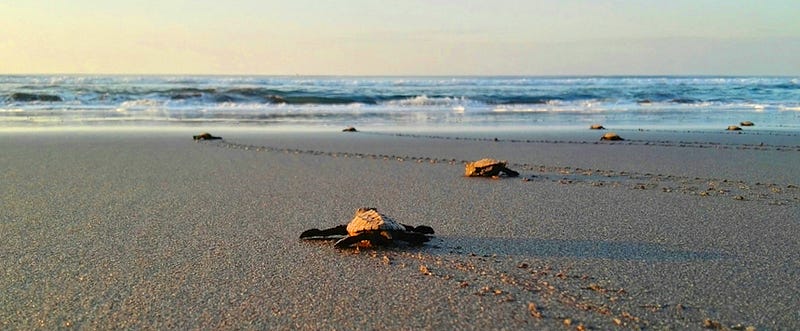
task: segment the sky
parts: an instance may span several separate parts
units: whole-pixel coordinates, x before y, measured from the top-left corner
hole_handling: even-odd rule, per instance
[[[796,0],[457,0],[231,0],[227,1],[187,0],[0,0],[0,74],[218,74],[241,75],[785,75],[800,76],[800,1]]]

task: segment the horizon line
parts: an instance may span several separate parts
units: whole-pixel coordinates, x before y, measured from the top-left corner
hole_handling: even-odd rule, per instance
[[[465,77],[539,77],[543,78],[570,77],[777,77],[800,77],[800,74],[268,74],[260,73],[250,74],[232,73],[228,74],[218,73],[0,73],[0,76],[154,76],[180,76],[233,77],[363,77],[382,78],[405,77],[454,77],[458,78]]]

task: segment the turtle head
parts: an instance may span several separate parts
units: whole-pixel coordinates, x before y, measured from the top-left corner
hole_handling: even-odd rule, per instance
[[[370,211],[376,211],[377,209],[373,207],[362,207],[357,209],[356,214],[358,214]]]

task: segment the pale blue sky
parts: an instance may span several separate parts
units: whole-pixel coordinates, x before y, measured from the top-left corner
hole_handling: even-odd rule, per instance
[[[265,74],[384,75],[530,75],[647,74],[800,75],[800,0],[737,1],[687,0],[652,1],[526,0],[445,1],[441,0],[341,0],[337,1],[309,0],[266,1],[146,0],[128,1],[82,0],[0,0],[0,73]]]

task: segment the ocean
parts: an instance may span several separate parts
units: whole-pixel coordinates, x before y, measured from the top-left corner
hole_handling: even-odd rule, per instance
[[[345,77],[277,76],[138,76],[16,75],[0,77],[0,128],[105,125],[157,126],[162,125],[207,126],[277,126],[343,127],[347,126],[385,128],[406,127],[458,128],[463,129],[487,127],[543,128],[585,127],[594,122],[621,128],[715,129],[746,120],[756,122],[759,130],[800,131],[800,77],[618,76],[578,77]]]

